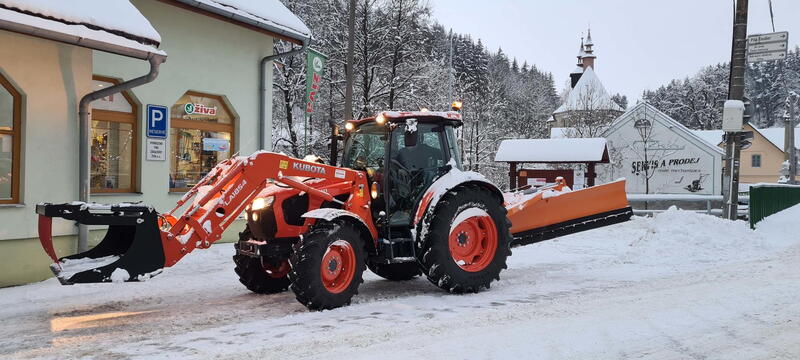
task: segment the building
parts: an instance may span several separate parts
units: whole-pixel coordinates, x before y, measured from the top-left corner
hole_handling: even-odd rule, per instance
[[[782,165],[786,158],[784,139],[785,135],[785,128],[758,129],[748,123],[744,127],[743,131],[753,131],[753,137],[750,141],[751,145],[745,149],[741,149],[740,160],[740,184],[752,184],[764,182],[771,183],[777,182],[781,175],[780,173]],[[725,145],[723,138],[724,132],[720,130],[700,130],[693,133],[724,149]],[[795,151],[800,151],[800,128],[795,128]]]
[[[570,85],[563,104],[555,110],[550,121],[551,128],[573,128],[577,133],[574,137],[593,137],[599,134],[600,130],[622,114],[626,110],[614,102],[597,75],[595,71],[596,56],[593,48],[594,44],[591,37],[590,29],[586,38],[581,40],[581,45],[577,56],[578,60],[576,68],[570,75]]]
[[[696,194],[721,194],[722,190],[721,174],[723,151],[714,144],[708,142],[675,120],[645,102],[640,102],[614,121],[602,134],[608,141],[610,165],[598,165],[599,178],[605,182],[620,178],[626,178],[626,192],[631,193]]]
[[[271,91],[270,73],[274,39],[292,42],[299,48],[307,46],[312,35],[306,26],[277,0],[250,1],[238,0],[107,0],[86,5],[39,0],[0,0],[0,42],[8,45],[0,49],[0,229],[0,287],[44,279],[49,276],[48,260],[38,244],[36,202],[68,202],[81,198],[80,126],[79,103],[87,94],[149,74],[149,83],[92,101],[88,116],[87,167],[90,202],[110,203],[142,201],[166,212],[212,165],[237,153],[250,153],[270,144],[271,105]],[[60,255],[75,253],[78,231],[73,223],[57,219],[53,224],[54,243]],[[89,231],[89,243],[95,243],[104,230]],[[240,230],[235,223],[225,237],[232,238]],[[168,60],[155,67],[157,77],[153,77],[154,59]]]

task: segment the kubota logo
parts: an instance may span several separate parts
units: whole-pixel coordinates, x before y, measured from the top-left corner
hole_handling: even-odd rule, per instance
[[[233,200],[239,193],[247,183],[247,182],[248,181],[244,180],[234,189],[233,189],[232,193],[228,196],[227,201],[225,204],[226,206],[232,203]]]
[[[326,173],[325,168],[321,166],[319,166],[303,163],[295,163],[297,162],[293,163],[293,169],[296,170],[311,172],[316,173],[323,175],[327,174]]]

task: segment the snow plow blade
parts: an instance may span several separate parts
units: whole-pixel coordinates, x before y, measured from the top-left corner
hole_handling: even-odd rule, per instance
[[[514,245],[524,245],[538,242],[578,232],[627,221],[632,217],[633,213],[626,196],[624,179],[610,183],[573,191],[566,189],[563,183],[528,194],[514,194],[508,195],[507,202],[508,217],[512,224],[511,229]]]
[[[39,216],[39,237],[45,252],[55,261],[50,267],[62,285],[81,283],[91,283],[145,280],[159,273],[165,267],[165,257],[158,222],[158,214],[148,206],[124,204],[114,205],[84,204],[80,202],[66,204],[37,204],[36,211]],[[57,258],[53,245],[51,223],[55,216],[87,225],[108,225],[108,231],[100,243],[90,250],[73,255]]]

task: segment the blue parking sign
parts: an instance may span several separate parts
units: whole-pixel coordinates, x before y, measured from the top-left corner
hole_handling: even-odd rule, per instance
[[[168,107],[164,106],[148,104],[146,110],[147,116],[146,121],[147,125],[147,137],[166,139],[167,135]]]

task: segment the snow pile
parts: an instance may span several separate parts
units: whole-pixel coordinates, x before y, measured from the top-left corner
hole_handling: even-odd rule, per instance
[[[124,269],[120,268],[116,268],[112,273],[110,277],[110,280],[115,283],[125,282],[126,281],[130,279],[130,274]]]
[[[767,217],[756,224],[756,233],[764,237],[777,244],[791,245],[793,243],[797,243],[800,237],[796,232],[799,218],[800,220],[800,204],[799,204]]]
[[[679,264],[689,262],[714,262],[721,259],[732,260],[747,260],[753,253],[768,249],[770,244],[762,237],[754,233],[745,221],[729,221],[713,216],[687,211],[682,211],[674,206],[650,219],[635,218],[635,225],[641,227],[645,232],[630,243],[631,250],[626,257],[630,260],[634,258],[653,265]]]
[[[513,139],[503,140],[498,148],[494,161],[499,162],[595,162],[602,161],[606,156],[606,138],[560,138],[558,139]]]

